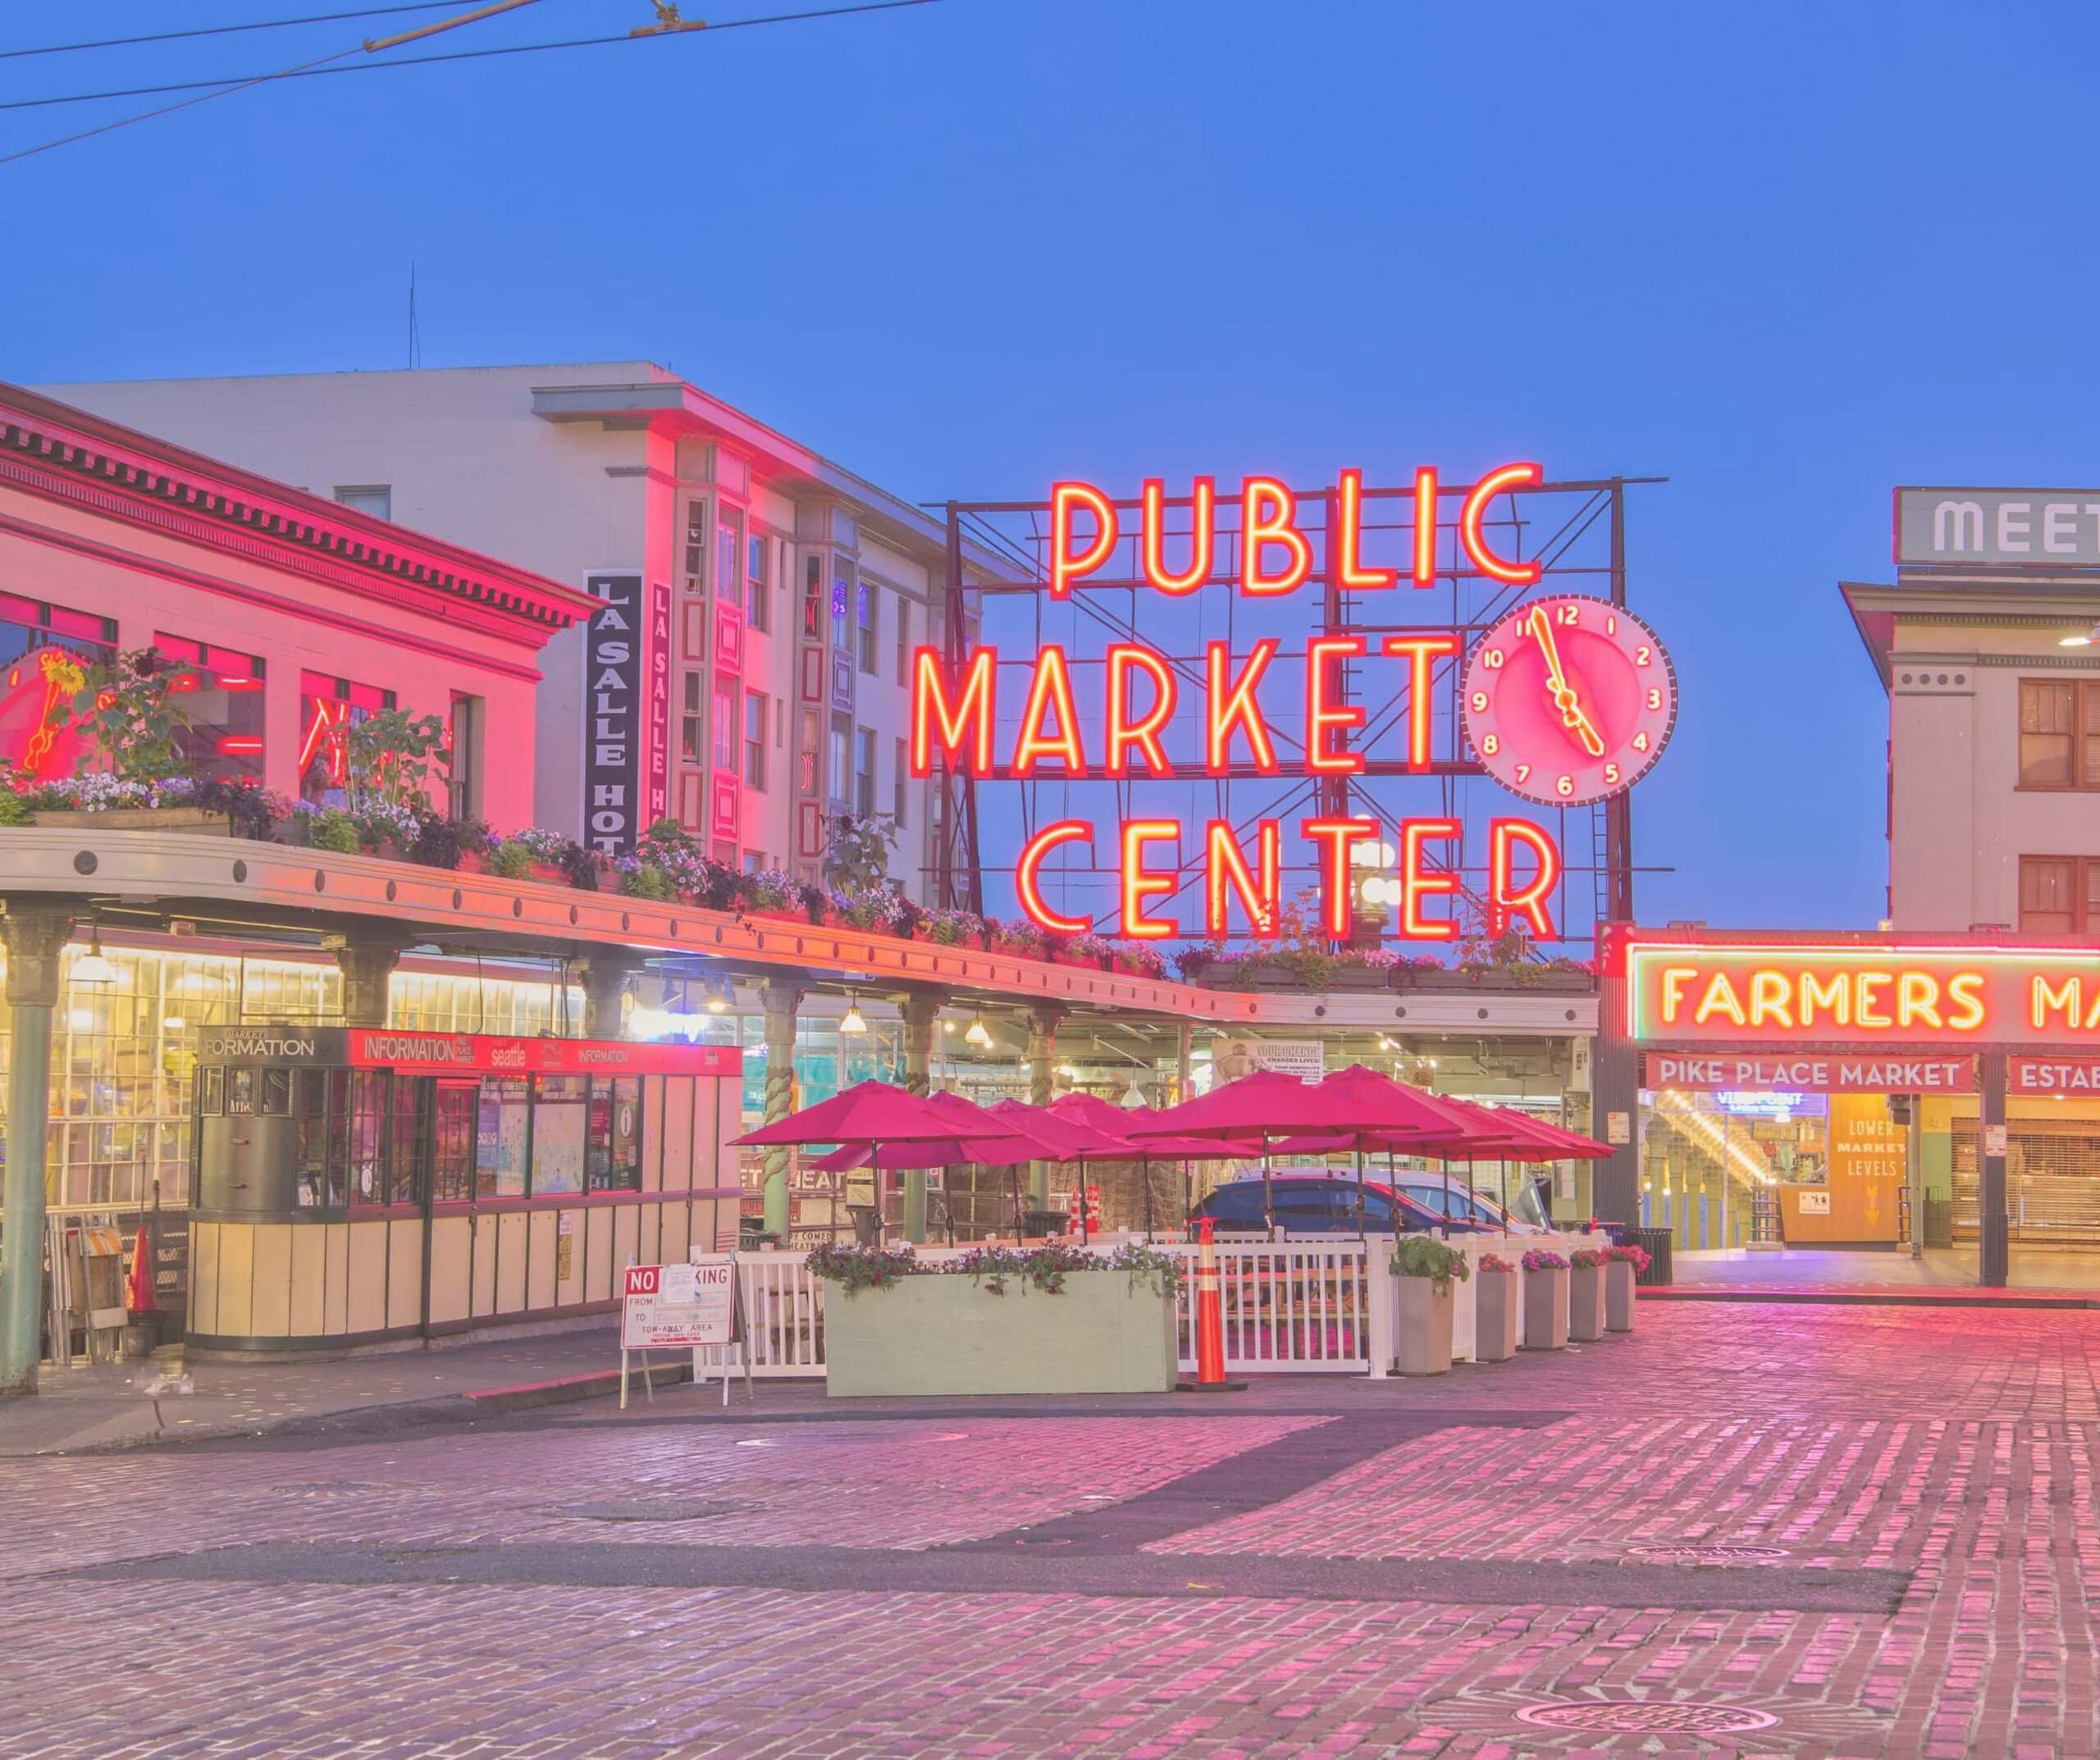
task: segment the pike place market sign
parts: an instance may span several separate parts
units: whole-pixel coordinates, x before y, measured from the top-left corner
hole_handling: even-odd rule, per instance
[[[1625,947],[1628,1036],[1637,1042],[1675,1048],[1919,1047],[1968,1051],[1994,1046],[2100,1046],[2100,949],[1974,945],[1679,942],[1636,938]]]

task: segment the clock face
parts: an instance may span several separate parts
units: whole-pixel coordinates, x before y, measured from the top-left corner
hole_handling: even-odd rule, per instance
[[[1579,805],[1627,790],[1654,764],[1671,736],[1677,706],[1673,670],[1654,632],[1625,609],[1593,597],[1565,595],[1534,600],[1516,609],[1486,632],[1472,650],[1463,684],[1465,731],[1477,760],[1504,787],[1524,799],[1547,805]]]

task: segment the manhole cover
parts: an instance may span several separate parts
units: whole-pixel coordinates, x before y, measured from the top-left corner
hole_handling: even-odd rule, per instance
[[[1724,1704],[1624,1700],[1550,1703],[1527,1707],[1518,1712],[1518,1720],[1534,1726],[1566,1730],[1609,1734],[1660,1732],[1717,1735],[1742,1734],[1770,1727],[1778,1721],[1771,1714],[1745,1708]]]
[[[1722,1563],[1767,1561],[1789,1557],[1787,1548],[1751,1544],[1711,1543],[1679,1543],[1632,1548],[1634,1556],[1663,1562],[1691,1563]]]
[[[564,1517],[605,1522],[680,1522],[705,1520],[740,1513],[751,1507],[746,1503],[702,1500],[664,1498],[595,1502],[560,1507],[551,1512]]]

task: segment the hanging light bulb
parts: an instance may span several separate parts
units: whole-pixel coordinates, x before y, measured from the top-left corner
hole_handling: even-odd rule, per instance
[[[975,1015],[964,1036],[967,1043],[980,1048],[989,1048],[993,1042],[980,1011]]]
[[[113,965],[102,953],[98,928],[92,930],[89,951],[75,962],[70,976],[72,985],[86,987],[112,987],[117,983],[117,973]]]
[[[859,1008],[856,992],[849,993],[849,1008],[839,1023],[838,1031],[844,1034],[863,1035],[869,1031],[868,1023]]]
[[[726,978],[710,992],[705,1004],[708,1012],[718,1015],[726,1012],[733,1000],[733,992],[730,982]]]

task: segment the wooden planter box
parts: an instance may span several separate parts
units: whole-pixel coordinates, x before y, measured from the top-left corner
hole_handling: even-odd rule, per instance
[[[1326,987],[1331,990],[1360,991],[1380,991],[1386,988],[1389,970],[1386,968],[1336,964]]]
[[[1620,1259],[1609,1261],[1605,1268],[1605,1330],[1615,1334],[1628,1334],[1635,1329],[1636,1275],[1633,1265]]]
[[[1448,1279],[1440,1291],[1436,1279],[1403,1274],[1396,1279],[1398,1332],[1396,1366],[1402,1375],[1428,1375],[1448,1373],[1452,1366],[1454,1293]]]
[[[71,809],[38,809],[34,814],[34,823],[40,828],[69,828],[82,831],[156,831],[204,836],[229,837],[232,834],[230,815],[192,807],[172,806],[158,808],[114,809],[99,811]]]
[[[1600,1265],[1573,1267],[1565,1275],[1568,1280],[1568,1336],[1573,1342],[1592,1343],[1602,1338],[1605,1326],[1605,1267]]]
[[[1526,1351],[1563,1349],[1568,1342],[1570,1309],[1569,1269],[1563,1268],[1522,1273],[1523,1332],[1522,1347]]]
[[[992,1294],[975,1279],[956,1274],[912,1274],[892,1286],[848,1295],[834,1285],[825,1292],[827,1393],[831,1396],[1137,1393],[1171,1391],[1178,1375],[1174,1299],[1124,1270],[1068,1273],[1061,1293],[1048,1295],[1020,1277],[1008,1277],[1004,1296]]]
[[[1518,1347],[1519,1311],[1518,1274],[1508,1271],[1481,1271],[1477,1274],[1475,1361],[1501,1362],[1513,1357]]]

